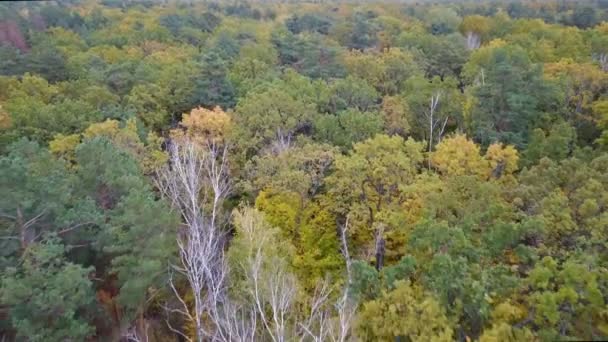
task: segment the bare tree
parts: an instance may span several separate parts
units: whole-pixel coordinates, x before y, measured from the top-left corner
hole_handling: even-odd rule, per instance
[[[227,162],[227,147],[210,142],[200,143],[187,137],[181,137],[172,142],[169,147],[170,163],[157,172],[157,184],[163,195],[167,197],[175,209],[181,214],[184,224],[177,237],[177,242],[181,264],[172,267],[186,278],[192,292],[194,301],[194,309],[190,309],[175,286],[171,276],[170,284],[181,305],[181,309],[173,309],[170,311],[182,314],[195,325],[198,342],[202,342],[204,339],[225,340],[221,335],[223,331],[220,326],[221,305],[226,301],[225,283],[228,270],[224,258],[225,236],[220,215],[220,208],[230,189],[229,184]],[[206,313],[214,326],[206,326],[203,321]]]
[[[248,300],[252,302],[255,309],[256,322],[261,322],[261,330],[274,342],[281,342],[286,340],[294,330],[290,328],[293,320],[293,305],[297,292],[297,282],[294,276],[288,272],[285,260],[273,250],[277,246],[276,233],[273,228],[267,225],[259,212],[254,209],[246,208],[235,215],[239,230],[240,238],[246,247],[246,257],[239,262],[248,292]]]
[[[330,340],[344,342],[349,334],[355,308],[349,298],[348,289],[352,283],[349,256],[346,241],[347,223],[343,229],[343,250],[347,264],[348,280],[337,303],[333,306],[328,300],[330,292],[327,283],[322,283],[311,299],[310,313],[301,316],[295,306],[299,286],[296,277],[289,272],[286,260],[272,250],[278,241],[270,226],[259,227],[264,218],[253,209],[237,216],[240,236],[248,250],[246,257],[239,260],[248,292],[240,301],[230,298],[227,290],[230,271],[224,253],[226,239],[220,207],[229,190],[229,186],[226,162],[226,148],[209,143],[200,144],[187,138],[180,138],[172,143],[169,149],[171,162],[158,172],[157,182],[160,189],[183,218],[184,224],[177,237],[180,264],[171,266],[169,284],[177,299],[177,304],[166,308],[168,313],[180,315],[193,324],[196,330],[197,341],[250,341],[270,339],[275,342],[312,339],[316,341]],[[189,305],[176,286],[173,276],[176,272],[183,274],[193,294],[193,304]],[[170,329],[189,341],[193,340],[182,331],[172,326],[167,320]]]
[[[602,52],[600,53],[594,54],[595,59],[599,62],[601,67],[602,67],[602,71],[608,71],[608,53]]]
[[[471,31],[466,32],[466,45],[468,50],[474,50],[479,48],[481,43],[481,38],[479,34]]]
[[[289,131],[285,132],[280,128],[278,128],[276,134],[276,140],[273,141],[270,146],[270,151],[277,155],[287,150],[291,147],[292,143],[292,133]]]
[[[219,326],[221,330],[221,334],[219,336],[225,341],[234,341],[245,342],[249,341],[253,342],[256,341],[257,325],[256,307],[253,303],[237,304],[233,301],[227,299],[222,306],[222,313],[219,317]]]
[[[425,113],[428,121],[429,127],[429,132],[428,153],[432,152],[432,148],[435,137],[435,133],[438,129],[437,138],[440,142],[446,126],[450,116],[446,116],[445,118],[441,117],[437,114],[439,102],[441,96],[441,92],[437,91],[434,95],[431,96],[429,111]],[[430,158],[429,160],[429,169],[430,167]]]
[[[123,333],[122,338],[125,342],[148,342],[148,338],[147,335],[146,335],[142,337],[138,334],[137,329],[137,327],[133,326],[129,327],[125,333]]]
[[[349,222],[348,216],[345,223],[340,228],[341,249],[345,260],[346,270],[346,283],[344,286],[342,295],[336,305],[338,316],[338,331],[335,338],[332,338],[333,341],[344,342],[350,334],[350,332],[355,315],[357,306],[356,303],[350,294],[350,290],[353,284],[352,271],[352,264],[348,247],[347,235]]]
[[[309,299],[307,312],[300,312],[295,305],[299,287],[296,277],[289,272],[288,264],[281,252],[277,252],[275,245],[281,240],[276,239],[278,231],[265,223],[259,212],[246,208],[234,215],[238,229],[241,252],[247,255],[239,260],[240,269],[242,269],[245,282],[243,286],[248,289],[246,300],[254,303],[259,329],[258,340],[285,341],[345,341],[349,335],[355,308],[348,292],[352,283],[350,259],[346,242],[346,233],[343,229],[343,249],[347,263],[348,279],[344,285],[343,291],[335,301],[330,300],[332,291],[327,278],[320,282]]]
[[[346,281],[342,289],[342,292],[333,306],[333,308],[328,305],[328,300],[330,293],[326,281],[322,282],[315,292],[311,300],[311,308],[309,316],[304,322],[300,323],[303,333],[300,342],[306,337],[312,338],[315,342],[320,341],[325,341],[344,342],[349,338],[357,307],[356,302],[351,295],[350,290],[353,284],[352,271],[352,264],[348,247],[347,236],[349,221],[347,217],[345,224],[340,227],[340,236],[342,252],[345,260],[346,272]]]

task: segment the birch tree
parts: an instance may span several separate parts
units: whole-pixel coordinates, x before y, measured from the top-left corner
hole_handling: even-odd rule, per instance
[[[231,281],[233,286],[244,305],[254,308],[250,321],[257,326],[255,340],[286,341],[345,341],[350,334],[356,307],[348,291],[351,284],[350,257],[346,240],[346,229],[348,222],[341,228],[343,239],[343,251],[347,265],[347,280],[343,285],[340,293],[333,293],[330,283],[327,279],[318,283],[315,290],[305,302],[308,309],[303,311],[298,306],[302,289],[288,262],[288,256],[294,252],[289,243],[281,239],[280,230],[268,224],[262,213],[252,208],[243,208],[236,211],[233,216],[236,229],[236,234],[229,251],[230,264],[233,271]]]
[[[462,94],[459,93],[456,80],[451,78],[446,78],[442,81],[438,76],[429,81],[423,77],[413,77],[407,81],[407,93],[406,98],[413,117],[411,121],[412,125],[412,132],[424,138],[428,142],[427,149],[430,153],[433,147],[436,142],[440,142],[442,137],[452,122],[457,124],[461,121],[461,112]]]
[[[472,50],[479,48],[483,39],[485,35],[487,35],[491,27],[491,25],[488,18],[478,15],[466,16],[460,25],[460,30],[462,34],[466,36],[467,49]]]
[[[171,203],[173,208],[181,214],[184,223],[177,237],[180,263],[171,268],[180,273],[186,278],[194,299],[194,308],[190,309],[171,278],[170,285],[183,308],[171,310],[183,315],[194,324],[198,341],[220,339],[223,330],[219,328],[220,318],[220,306],[226,299],[225,284],[228,270],[223,256],[226,238],[223,226],[225,221],[221,211],[221,205],[230,191],[227,163],[227,147],[209,140],[201,144],[186,135],[172,140],[169,147],[170,163],[157,172],[157,181],[159,188]],[[211,326],[204,325],[203,320],[206,313],[212,321]],[[184,333],[176,331],[185,337]]]

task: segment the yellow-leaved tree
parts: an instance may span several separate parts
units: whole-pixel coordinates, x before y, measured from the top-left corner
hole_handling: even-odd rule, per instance
[[[230,132],[232,128],[232,120],[230,116],[219,107],[217,106],[211,110],[202,107],[198,107],[191,110],[189,114],[184,114],[181,121],[181,125],[186,129],[185,134],[194,139],[200,142],[207,141],[214,143],[223,143]],[[172,133],[176,134],[181,131],[174,130]]]
[[[436,146],[436,150],[430,155],[431,166],[437,170],[440,174],[446,177],[455,176],[477,176],[483,179],[493,178],[498,179],[504,176],[513,174],[518,168],[519,155],[516,149],[510,145],[505,145],[498,143],[491,144],[484,155],[481,155],[481,147],[464,135],[458,134],[453,136],[445,138]]]
[[[361,311],[359,318],[358,333],[363,340],[372,341],[387,341],[406,340],[414,342],[433,341],[452,341],[452,328],[449,320],[440,304],[430,293],[426,292],[419,286],[410,284],[409,282],[399,281],[396,285],[395,289],[389,292],[384,292],[380,298],[366,303]]]
[[[146,174],[150,172],[167,161],[167,154],[161,149],[162,138],[151,131],[144,140],[139,137],[136,119],[132,118],[123,123],[111,119],[101,122],[92,124],[81,134],[74,134],[66,135],[58,134],[49,143],[49,149],[53,154],[66,160],[72,162],[74,161],[76,148],[82,142],[100,137],[108,138],[113,144],[131,154],[139,163]]]

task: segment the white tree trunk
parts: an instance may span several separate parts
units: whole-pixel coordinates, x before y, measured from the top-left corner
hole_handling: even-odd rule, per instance
[[[220,305],[226,302],[225,283],[227,272],[227,266],[223,256],[224,252],[225,236],[220,219],[220,208],[229,191],[229,183],[226,154],[227,148],[208,142],[201,145],[185,136],[172,142],[169,149],[170,163],[158,172],[157,182],[162,193],[168,198],[172,205],[181,215],[184,222],[183,227],[178,234],[177,241],[181,264],[173,268],[185,276],[192,291],[194,302],[193,311],[189,308],[171,281],[171,286],[183,308],[172,311],[181,313],[194,324],[198,341],[224,339],[222,335],[223,331],[220,326],[221,316]],[[206,312],[214,326],[206,327],[203,323],[203,317]]]
[[[321,283],[311,300],[311,312],[307,315],[300,315],[295,308],[298,286],[296,277],[290,273],[282,260],[268,260],[265,251],[270,247],[268,237],[255,228],[254,220],[245,221],[241,232],[254,248],[250,254],[242,263],[250,290],[250,298],[238,303],[230,299],[227,293],[229,270],[224,254],[226,240],[221,211],[222,204],[230,190],[227,170],[226,147],[209,143],[201,144],[186,138],[180,138],[170,145],[170,164],[158,171],[156,179],[159,189],[181,215],[184,223],[177,237],[180,265],[171,266],[169,283],[178,301],[178,307],[166,308],[169,313],[181,315],[195,326],[197,341],[256,341],[270,338],[274,342],[303,340],[325,341],[329,340],[344,342],[349,335],[356,308],[348,294],[352,282],[350,257],[346,240],[348,221],[342,229],[342,248],[345,258],[348,278],[342,294],[334,306],[329,303],[329,285]],[[185,277],[193,296],[193,305],[188,305],[184,297],[176,287],[172,274],[177,271]],[[170,329],[189,341],[193,340],[182,331],[171,326],[167,320]],[[335,325],[331,317],[337,318]],[[268,269],[269,264],[275,268]]]
[[[467,40],[466,42],[467,46],[467,49],[472,50],[477,49],[480,47],[481,41],[480,37],[477,33],[470,31],[468,31],[466,36]]]

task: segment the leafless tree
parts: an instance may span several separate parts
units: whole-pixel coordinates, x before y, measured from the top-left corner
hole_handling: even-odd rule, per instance
[[[217,316],[221,319],[218,321],[221,332],[218,336],[220,340],[227,341],[252,342],[256,341],[257,323],[256,306],[252,303],[238,304],[230,300],[226,300],[222,305],[222,314]]]
[[[170,163],[157,172],[157,184],[163,194],[181,215],[184,222],[182,229],[178,232],[177,242],[181,264],[172,266],[175,270],[185,276],[192,292],[194,301],[194,309],[190,309],[175,286],[171,276],[170,284],[181,305],[181,309],[173,309],[170,311],[182,314],[194,324],[198,341],[224,339],[220,338],[223,331],[220,327],[220,305],[226,301],[225,284],[228,270],[224,257],[225,232],[222,226],[223,222],[220,211],[223,202],[230,190],[227,163],[227,147],[207,141],[202,144],[187,137],[181,137],[172,142],[169,147]],[[208,316],[212,323],[211,327],[204,325],[203,318]]]
[[[466,41],[467,49],[472,50],[474,50],[480,47],[481,42],[481,38],[478,33],[477,33],[470,31],[466,33]]]
[[[431,96],[430,104],[428,112],[425,112],[425,115],[428,121],[429,128],[429,132],[428,153],[432,152],[432,148],[435,137],[435,132],[437,132],[437,139],[440,141],[443,134],[446,126],[450,116],[446,116],[445,118],[441,117],[437,114],[437,111],[441,95],[441,92],[437,91],[434,95]],[[429,169],[430,167],[430,158],[429,160]]]
[[[137,331],[137,327],[133,326],[132,325],[122,336],[123,340],[126,342],[148,342],[148,340],[147,336],[145,336],[141,337],[138,333]]]
[[[267,229],[260,229],[261,219],[256,210],[245,211],[240,220],[240,230],[241,238],[245,240],[249,250],[246,257],[240,263],[249,293],[249,300],[254,304],[256,320],[261,322],[262,330],[274,342],[284,342],[292,332],[290,326],[293,319],[293,305],[297,292],[297,283],[295,277],[289,273],[284,260],[270,252],[276,242],[273,238],[273,232]]]
[[[315,342],[320,341],[344,342],[349,338],[357,307],[355,300],[351,297],[350,290],[353,282],[352,275],[351,259],[348,247],[347,237],[348,225],[349,221],[347,217],[345,224],[340,227],[340,236],[342,252],[345,260],[346,272],[346,281],[343,287],[340,295],[332,308],[328,305],[330,293],[327,282],[322,282],[315,292],[311,300],[311,308],[309,316],[300,325],[304,333],[299,341],[302,341],[306,337],[312,338]]]
[[[350,290],[353,284],[352,271],[352,263],[348,247],[347,235],[348,231],[349,220],[347,216],[346,222],[340,228],[341,249],[345,260],[346,270],[346,283],[343,289],[342,295],[336,305],[338,316],[338,332],[335,338],[332,338],[333,341],[343,342],[348,338],[356,312],[356,303],[350,294]]]
[[[299,335],[299,341],[305,341],[308,339],[318,342],[327,340],[331,333],[331,313],[328,309],[328,299],[331,293],[327,280],[324,280],[317,286],[313,295],[310,300],[310,311],[307,317],[306,317],[298,323]]]
[[[599,53],[595,55],[601,67],[604,72],[608,72],[608,53]]]
[[[221,205],[230,190],[227,170],[226,147],[207,142],[202,144],[184,137],[174,141],[169,147],[170,159],[168,164],[157,172],[156,178],[159,189],[181,215],[184,223],[177,237],[180,264],[170,266],[169,284],[177,299],[177,304],[166,308],[167,313],[181,315],[195,326],[197,341],[252,341],[268,339],[277,342],[312,339],[316,341],[330,340],[344,342],[348,336],[355,309],[348,295],[348,289],[352,282],[346,236],[347,223],[343,229],[343,252],[347,261],[348,280],[343,293],[333,307],[328,300],[330,292],[328,284],[322,283],[311,299],[310,314],[298,315],[295,305],[299,287],[295,276],[289,272],[286,262],[282,257],[269,252],[275,242],[269,230],[257,229],[254,216],[244,216],[240,232],[251,249],[246,258],[240,261],[248,291],[246,298],[238,300],[229,297],[227,288],[230,270],[224,254],[226,239]],[[176,272],[184,276],[193,296],[193,304],[189,305],[177,287],[173,277]],[[170,329],[189,341],[193,340],[179,329],[175,328],[166,320]]]
[[[284,132],[281,128],[278,128],[276,134],[276,140],[273,141],[270,146],[270,150],[273,154],[277,155],[287,150],[291,147],[292,143],[292,133],[288,131]]]

